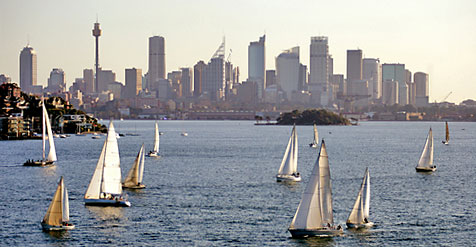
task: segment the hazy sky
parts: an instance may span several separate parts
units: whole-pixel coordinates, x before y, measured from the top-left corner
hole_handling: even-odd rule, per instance
[[[226,35],[226,55],[232,49],[231,61],[240,67],[242,81],[247,78],[247,48],[250,41],[255,41],[266,32],[266,69],[274,69],[276,56],[283,50],[296,46],[301,46],[300,61],[309,66],[309,45],[311,36],[328,36],[330,52],[334,59],[334,73],[346,74],[346,50],[361,48],[365,57],[380,58],[381,63],[404,63],[411,72],[423,71],[430,74],[430,101],[441,101],[449,92],[453,92],[448,101],[458,103],[467,98],[476,99],[476,79],[474,75],[476,51],[476,0],[339,0],[332,1],[310,0],[171,0],[129,1],[107,0],[101,1],[83,0],[79,1],[59,0],[0,0],[0,74],[7,74],[15,81],[19,81],[19,53],[28,42],[37,51],[38,71],[38,83],[46,85],[51,69],[60,67],[65,71],[68,87],[76,78],[81,77],[83,68],[92,68],[94,64],[94,39],[91,33],[97,14],[103,31],[100,41],[100,65],[105,69],[111,69],[116,73],[118,81],[124,82],[124,69],[133,67],[141,68],[145,74],[148,69],[148,37],[155,35],[165,36],[166,42],[166,57],[167,71],[176,70],[181,67],[191,67],[199,60],[208,61]]]

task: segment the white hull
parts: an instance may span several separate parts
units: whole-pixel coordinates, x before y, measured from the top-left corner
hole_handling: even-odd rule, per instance
[[[373,222],[370,222],[361,224],[346,223],[347,227],[351,229],[355,229],[370,228],[374,226],[374,223]]]
[[[67,225],[62,225],[58,226],[54,225],[49,225],[45,223],[41,223],[43,231],[62,231],[71,230],[75,228],[75,226],[71,224]]]
[[[449,142],[445,141],[442,141],[443,144],[448,145],[449,145]]]
[[[312,143],[308,145],[312,148],[318,148],[318,145],[314,143]]]
[[[131,205],[131,203],[130,202],[123,199],[122,200],[106,199],[84,199],[85,203],[85,205],[96,206],[105,206],[124,207],[130,207]]]
[[[301,176],[299,175],[296,176],[292,175],[278,175],[276,176],[277,182],[297,182],[301,181]]]
[[[419,172],[431,172],[436,171],[436,166],[432,166],[434,167],[416,167],[416,171]]]
[[[343,230],[341,226],[340,225],[337,227],[328,227],[316,229],[288,229],[288,230],[291,234],[293,238],[297,238],[316,237],[331,237],[338,236],[342,234],[343,234]]]
[[[184,132],[180,134],[183,136],[188,136],[188,133]]]
[[[156,152],[150,152],[146,155],[149,157],[160,157],[160,154]]]

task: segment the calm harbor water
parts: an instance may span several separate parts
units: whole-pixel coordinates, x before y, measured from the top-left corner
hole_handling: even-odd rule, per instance
[[[346,230],[343,236],[325,240],[313,238],[302,240],[291,239],[287,229],[295,212],[317,156],[317,149],[308,148],[312,138],[312,126],[298,126],[299,148],[298,169],[303,177],[303,182],[293,185],[278,184],[275,179],[291,130],[291,126],[254,126],[252,121],[159,121],[159,130],[165,134],[161,136],[161,159],[146,158],[144,181],[148,188],[140,191],[126,191],[133,207],[127,208],[84,207],[83,196],[91,178],[105,138],[93,139],[89,136],[72,136],[66,139],[55,139],[58,158],[58,166],[49,168],[22,167],[23,162],[29,158],[41,158],[41,140],[1,141],[0,178],[2,202],[0,206],[0,245],[51,245],[58,246],[81,245],[218,246],[359,246],[407,245],[416,246],[438,245],[443,246],[476,246],[476,123],[450,123],[451,140],[448,146],[440,144],[444,137],[444,122],[362,122],[360,126],[318,126],[320,137],[325,139],[330,161],[335,222],[343,225],[354,203],[365,168],[369,167],[371,178],[371,219],[378,226],[368,231],[355,232]],[[64,234],[42,233],[40,223],[48,207],[60,176],[64,176],[70,199],[70,218],[77,228]],[[121,159],[122,175],[126,174],[143,142],[148,150],[152,149],[154,121],[115,121],[116,130],[121,133],[138,133],[140,136],[125,136],[118,140]],[[417,174],[414,168],[419,159],[430,125],[435,139],[435,151],[434,160],[439,170],[432,174]],[[187,138],[179,134],[185,131],[189,133]]]

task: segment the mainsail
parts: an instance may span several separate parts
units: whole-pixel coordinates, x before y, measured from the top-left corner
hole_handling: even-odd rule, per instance
[[[422,153],[419,161],[417,167],[431,167],[433,164],[433,142],[432,129],[430,128],[428,136]]]
[[[332,201],[329,163],[324,141],[323,139],[319,154],[312,171],[310,180],[303,194],[303,196],[295,215],[291,223],[290,228],[295,229],[313,229],[325,227],[328,224],[333,225]]]
[[[136,158],[132,167],[129,171],[124,181],[124,186],[128,187],[135,186],[142,182],[143,173],[144,169],[144,155],[143,153],[144,145],[142,145],[140,150]]]
[[[45,223],[52,226],[61,226],[63,221],[68,221],[69,219],[69,205],[64,206],[63,204],[64,200],[68,201],[68,197],[64,198],[64,196],[65,192],[67,196],[67,191],[65,191],[63,177],[61,177],[60,181],[57,188],[52,201],[48,209],[46,214],[43,219],[43,223]],[[65,212],[63,211],[66,211],[67,219],[63,218],[63,216]]]
[[[155,132],[154,143],[153,152],[158,153],[159,153],[159,140],[160,142],[159,135],[158,125],[159,124],[155,123]]]
[[[297,137],[296,128],[297,127],[293,126],[292,132],[282,161],[279,169],[278,172],[279,175],[290,175],[297,172],[298,149],[298,141]]]
[[[43,115],[45,126],[42,127],[46,127],[47,137],[49,145],[49,152],[47,157],[47,161],[53,162],[57,160],[56,152],[55,148],[53,135],[50,121],[48,115],[47,111],[46,110],[44,102],[43,105]],[[44,141],[45,140],[45,136],[43,136]],[[45,134],[43,130],[43,135]]]
[[[363,219],[368,219],[369,215],[370,201],[370,177],[369,172],[367,167],[356,201],[353,208],[347,220],[347,223],[358,224],[364,224],[365,220]]]

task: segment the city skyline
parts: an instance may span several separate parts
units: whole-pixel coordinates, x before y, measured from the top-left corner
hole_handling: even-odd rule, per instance
[[[235,5],[208,0],[200,3],[166,1],[162,4],[147,2],[140,6],[131,6],[121,1],[113,2],[107,1],[99,2],[87,1],[79,3],[55,1],[38,2],[32,1],[7,1],[0,4],[5,14],[4,21],[0,22],[0,58],[0,72],[12,77],[12,81],[19,82],[19,52],[29,43],[37,53],[38,77],[37,84],[46,86],[52,68],[63,68],[68,88],[76,78],[82,77],[83,69],[94,69],[94,39],[90,33],[98,13],[103,32],[101,36],[100,63],[103,70],[111,70],[117,74],[117,79],[125,84],[125,68],[140,68],[145,74],[148,69],[148,38],[157,35],[164,37],[166,41],[165,51],[167,72],[184,67],[192,67],[201,59],[207,63],[225,35],[226,37],[226,57],[232,48],[231,62],[240,68],[242,81],[248,77],[248,44],[266,34],[266,70],[275,69],[275,59],[282,51],[295,46],[300,46],[300,63],[310,66],[309,50],[310,38],[316,36],[325,36],[329,38],[329,53],[334,59],[334,74],[346,74],[346,50],[362,49],[364,58],[379,58],[381,63],[401,63],[413,73],[422,71],[430,76],[430,102],[439,101],[452,90],[449,101],[458,103],[469,98],[475,98],[476,85],[471,73],[470,54],[476,54],[476,34],[467,30],[474,30],[476,3],[469,1],[406,1],[394,2],[373,1],[349,2],[346,9],[336,3],[327,3],[316,1],[303,1],[298,4],[285,1],[273,1],[272,6],[266,2],[241,1]],[[56,15],[44,15],[54,7]],[[246,12],[245,19],[241,13]]]

